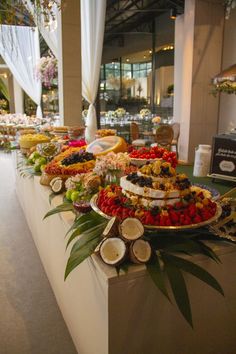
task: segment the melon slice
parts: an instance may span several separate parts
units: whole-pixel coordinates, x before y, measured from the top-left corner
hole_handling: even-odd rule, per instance
[[[125,218],[127,219],[123,220],[119,227],[120,237],[126,241],[133,241],[138,239],[142,237],[144,233],[144,228],[142,224],[138,219],[134,218]]]
[[[101,257],[104,262],[105,263],[109,265],[115,266],[121,263],[125,258],[127,250],[126,246],[124,241],[119,238],[111,237],[113,238],[107,238],[101,243],[99,251]]]
[[[152,251],[151,252],[151,247],[149,243],[149,242],[146,241],[141,239],[138,239],[132,243],[129,250],[130,254],[130,260],[134,263],[139,264],[146,263],[150,260]]]

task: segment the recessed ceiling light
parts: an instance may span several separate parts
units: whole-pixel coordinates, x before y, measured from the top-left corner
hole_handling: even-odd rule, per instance
[[[152,54],[152,50],[149,50],[149,54]]]
[[[145,54],[143,58],[146,59],[146,55]]]
[[[126,60],[128,63],[130,59],[128,58]]]

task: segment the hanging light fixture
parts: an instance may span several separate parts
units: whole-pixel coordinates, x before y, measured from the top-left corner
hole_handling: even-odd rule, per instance
[[[171,8],[170,11],[170,19],[175,20],[177,15],[177,9],[175,8]]]

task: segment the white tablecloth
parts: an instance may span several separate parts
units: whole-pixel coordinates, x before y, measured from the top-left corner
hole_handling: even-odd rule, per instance
[[[16,189],[34,240],[49,280],[64,318],[79,354],[236,354],[236,246],[224,242],[217,250],[223,264],[219,265],[203,257],[196,257],[196,261],[215,276],[223,287],[225,294],[225,299],[206,285],[190,276],[186,276],[192,307],[194,330],[188,325],[179,312],[175,303],[171,305],[157,289],[146,272],[144,266],[133,266],[127,274],[118,277],[115,270],[105,265],[95,256],[89,260],[84,261],[77,269],[73,271],[65,282],[63,278],[65,268],[69,253],[65,251],[66,242],[65,235],[73,220],[73,214],[69,212],[52,216],[43,221],[43,217],[48,210],[61,202],[61,197],[57,196],[49,206],[49,188],[39,185],[39,177],[23,178],[16,174]]]

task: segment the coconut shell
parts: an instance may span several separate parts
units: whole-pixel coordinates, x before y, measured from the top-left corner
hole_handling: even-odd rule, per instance
[[[131,261],[136,264],[141,264],[146,263],[150,260],[152,253],[151,247],[148,241],[147,241],[139,239],[131,243],[129,250],[129,256]],[[142,246],[144,248],[145,246],[147,252],[146,259],[143,258],[142,250]],[[140,253],[138,249],[138,248],[140,248]]]
[[[125,243],[122,239],[116,237],[106,238],[101,242],[99,249],[99,253],[101,258],[105,264],[112,266],[117,266],[121,264],[126,258],[127,251],[127,247]]]
[[[131,242],[138,239],[142,237],[144,233],[144,228],[142,222],[135,218],[126,218],[120,223],[119,228],[119,233],[121,238],[126,241]]]
[[[113,216],[109,221],[106,227],[103,232],[103,237],[118,237],[119,235],[119,222],[117,218],[117,217]]]

